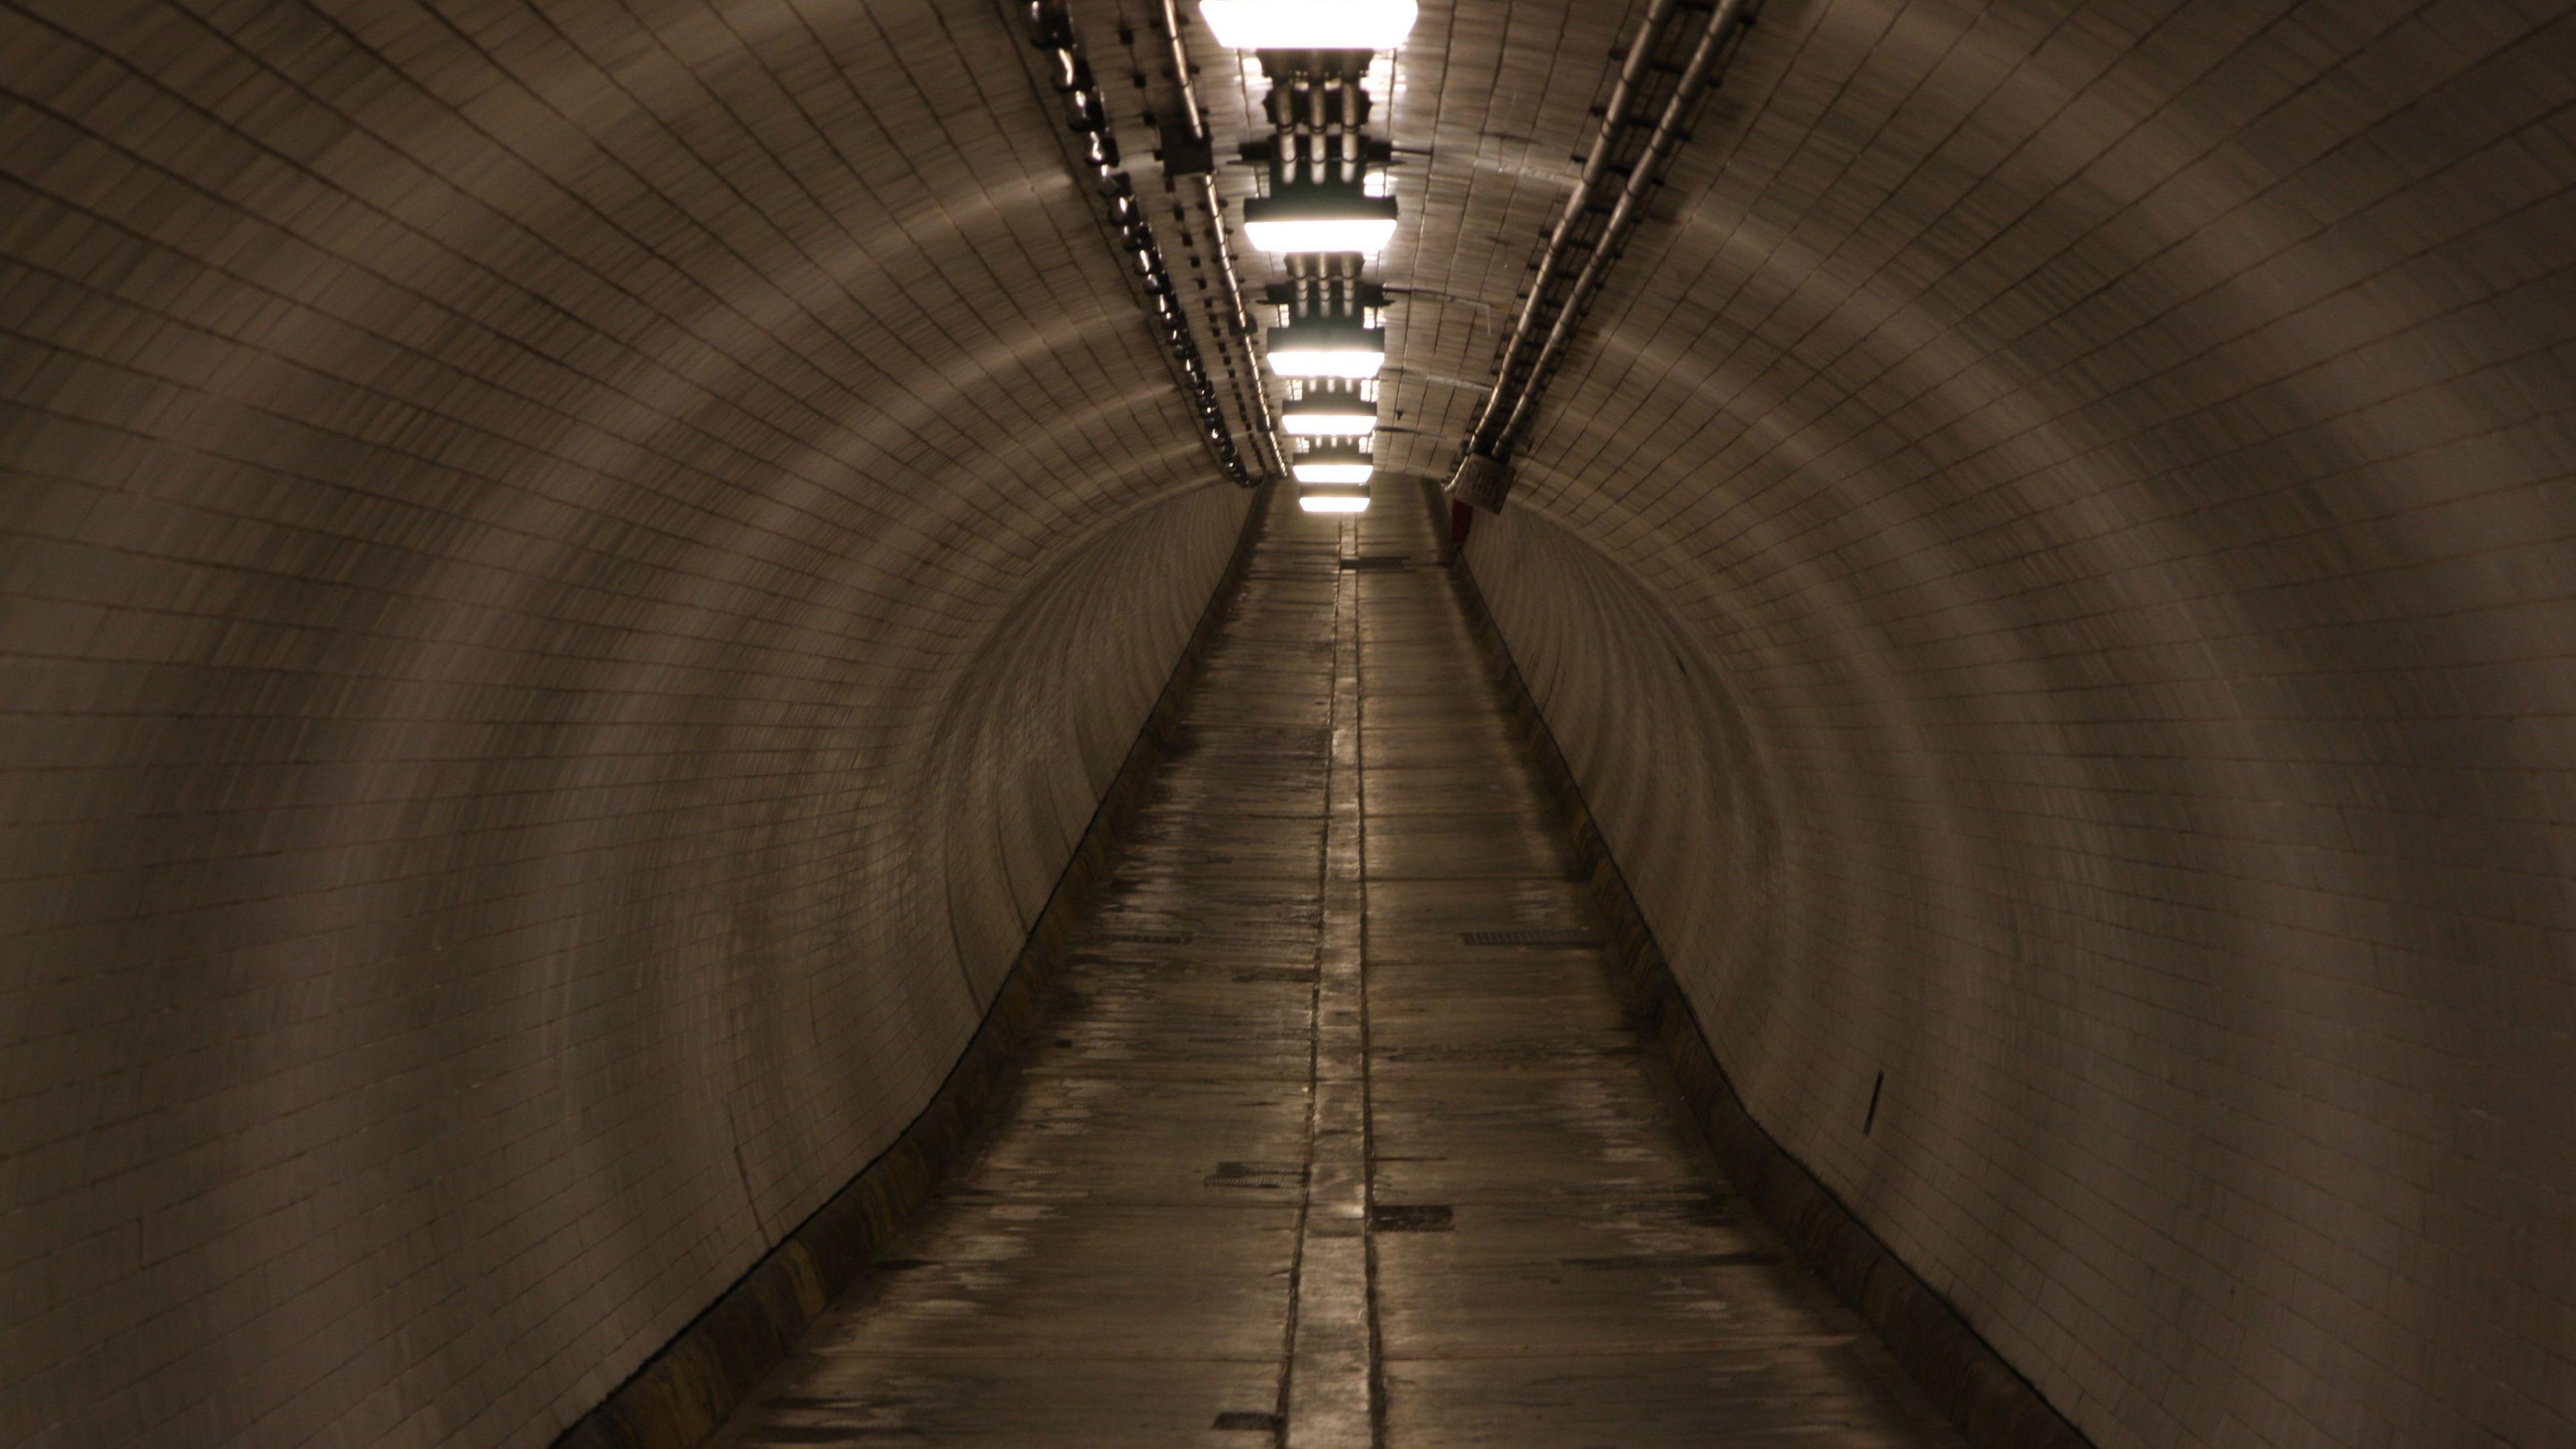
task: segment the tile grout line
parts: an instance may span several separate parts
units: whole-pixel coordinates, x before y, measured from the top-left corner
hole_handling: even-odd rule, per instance
[[[1377,1441],[1377,1339],[1368,1242],[1368,1105],[1363,961],[1357,574],[1337,567],[1343,544],[1337,543],[1333,619],[1334,661],[1327,783],[1323,916],[1316,986],[1313,1123],[1306,1212],[1301,1225],[1284,1442],[1288,1449],[1367,1449]],[[1345,524],[1342,543],[1354,536]]]

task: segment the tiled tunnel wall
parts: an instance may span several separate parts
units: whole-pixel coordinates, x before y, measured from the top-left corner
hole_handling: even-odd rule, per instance
[[[1500,624],[1751,1112],[2104,1447],[2576,1445],[2576,840],[2576,191],[2576,21],[2559,5],[1962,3],[1774,0],[1550,400],[1509,515],[1479,521],[1469,556]]]
[[[999,7],[932,0],[45,2],[0,6],[0,1305],[0,1444],[537,1444],[591,1405],[894,1133],[937,1084],[1221,569],[1239,520],[1082,204]],[[1771,0],[1524,449],[1522,492],[1470,549],[1485,591],[1751,1109],[2103,1446],[2576,1444],[2576,899],[2576,604],[2576,386],[2576,41],[2563,6],[2354,0]],[[1392,393],[1434,453],[1475,397],[1522,261],[1516,223],[1553,207],[1612,16],[1574,0],[1428,4],[1407,106],[1461,116],[1398,182],[1424,186]]]
[[[7,1445],[541,1445],[604,1395],[905,1126],[956,1058],[1204,606],[1247,504],[1215,475],[999,12],[936,3],[148,6],[84,1],[0,9],[0,1442]]]

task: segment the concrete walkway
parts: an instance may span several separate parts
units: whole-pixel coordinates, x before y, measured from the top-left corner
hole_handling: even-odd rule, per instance
[[[1532,768],[1507,728],[1413,496],[1383,483],[1377,509],[1354,524],[1276,512],[1188,715],[1186,743],[1142,813],[1106,903],[1078,942],[1050,1028],[1021,1085],[897,1253],[828,1316],[718,1441],[729,1446],[909,1443],[1109,1449],[1154,1445],[1542,1449],[1679,1445],[1891,1446],[1957,1444],[1847,1312],[1735,1205],[1621,1009]]]

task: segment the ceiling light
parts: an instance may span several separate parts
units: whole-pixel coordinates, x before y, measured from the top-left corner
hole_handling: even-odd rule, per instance
[[[1373,384],[1338,381],[1315,380],[1291,382],[1281,413],[1284,430],[1292,437],[1364,437],[1374,432],[1377,423],[1376,390]]]
[[[1281,377],[1332,377],[1362,379],[1377,376],[1383,367],[1383,349],[1368,350],[1279,347],[1275,345],[1267,355],[1273,371]]]
[[[1201,0],[1200,12],[1220,45],[1234,49],[1330,49],[1385,50],[1400,46],[1416,19],[1417,0]]]
[[[1390,204],[1387,215],[1375,217],[1362,216],[1264,219],[1257,212],[1261,201],[1247,202],[1244,228],[1248,241],[1258,250],[1274,254],[1346,252],[1372,256],[1383,250],[1395,231],[1396,221]]]
[[[1385,363],[1384,331],[1341,323],[1309,321],[1269,329],[1267,355],[1273,371],[1281,377],[1363,379],[1377,376]]]
[[[1369,495],[1366,483],[1356,484],[1300,485],[1299,503],[1304,512],[1322,514],[1354,514],[1366,511],[1369,505]]]
[[[1301,484],[1366,485],[1374,468],[1370,449],[1360,440],[1305,441],[1291,461],[1291,472]]]
[[[1367,196],[1361,185],[1306,182],[1280,186],[1269,196],[1248,200],[1244,206],[1244,231],[1254,248],[1271,253],[1354,253],[1374,256],[1393,237],[1398,206],[1394,198]]]
[[[1299,482],[1318,484],[1366,484],[1374,470],[1366,463],[1322,463],[1299,461],[1293,465],[1292,471]]]
[[[1378,421],[1375,411],[1335,411],[1298,407],[1292,403],[1282,414],[1285,430],[1292,437],[1352,437],[1365,436],[1373,432]]]
[[[1246,202],[1244,228],[1247,239],[1255,249],[1272,254],[1317,253],[1355,253],[1373,257],[1390,242],[1396,226],[1392,199],[1383,200],[1385,214],[1376,216],[1263,217],[1262,200]]]

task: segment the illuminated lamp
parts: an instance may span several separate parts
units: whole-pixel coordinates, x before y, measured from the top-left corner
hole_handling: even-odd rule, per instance
[[[1296,437],[1359,437],[1373,433],[1377,423],[1376,407],[1353,388],[1320,385],[1310,386],[1284,404],[1281,415],[1286,433]]]
[[[1247,200],[1243,210],[1245,235],[1255,249],[1274,254],[1319,253],[1352,253],[1371,257],[1383,249],[1397,228],[1397,202],[1393,197],[1369,196],[1361,184],[1307,181],[1277,186],[1271,195]]]
[[[1302,446],[1291,462],[1292,473],[1300,483],[1327,484],[1366,484],[1373,470],[1373,459],[1361,440],[1335,440],[1331,441],[1311,441]]]
[[[1369,490],[1364,480],[1360,483],[1304,484],[1299,485],[1299,505],[1304,512],[1319,514],[1356,514],[1366,511],[1369,505]]]
[[[1282,377],[1362,379],[1377,377],[1385,361],[1384,331],[1337,320],[1310,319],[1268,329],[1267,357],[1273,372]]]
[[[1220,46],[1246,50],[1292,50],[1315,49],[1384,50],[1399,47],[1418,17],[1417,0],[1201,0],[1200,11]]]

